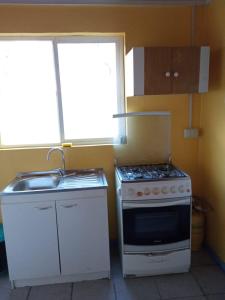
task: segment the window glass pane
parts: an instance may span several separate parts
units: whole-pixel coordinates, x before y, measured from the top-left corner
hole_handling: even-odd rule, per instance
[[[60,142],[59,129],[55,77],[52,41],[0,41],[0,116],[1,144],[6,145],[17,145],[55,143]]]
[[[59,63],[64,123],[64,127],[65,139],[107,138],[117,136],[117,123],[112,120],[112,114],[117,112],[116,54],[116,43],[64,43],[58,44]]]

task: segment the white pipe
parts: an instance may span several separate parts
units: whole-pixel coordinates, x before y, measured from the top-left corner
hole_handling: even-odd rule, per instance
[[[193,101],[192,94],[189,94],[188,99],[188,111],[189,115],[188,120],[188,127],[191,128],[192,128],[192,111]]]
[[[194,6],[192,6],[191,23],[191,45],[192,47],[195,43],[195,38],[196,16],[196,7]],[[191,128],[192,128],[192,117],[193,103],[193,99],[192,94],[189,94],[188,99],[188,127]]]
[[[196,20],[196,7],[194,6],[192,6],[192,10],[191,23],[191,45],[192,47],[195,43],[195,36]]]

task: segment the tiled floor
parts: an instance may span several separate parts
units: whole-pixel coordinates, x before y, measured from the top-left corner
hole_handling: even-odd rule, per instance
[[[81,282],[72,284],[67,284],[40,286],[31,288],[20,288],[11,291],[6,273],[0,273],[0,300],[166,300],[170,299],[175,300],[225,300],[225,274],[211,259],[205,251],[202,251],[193,253],[192,258],[192,267],[190,273],[158,276],[129,279],[123,279],[121,273],[119,260],[116,255],[112,257],[112,280],[101,280]]]

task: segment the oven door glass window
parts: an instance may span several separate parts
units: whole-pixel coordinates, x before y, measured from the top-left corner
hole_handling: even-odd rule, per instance
[[[186,240],[190,238],[190,205],[179,205],[175,206],[162,207],[146,208],[141,208],[123,209],[123,223],[124,243],[128,245],[152,245],[167,244],[174,243]]]

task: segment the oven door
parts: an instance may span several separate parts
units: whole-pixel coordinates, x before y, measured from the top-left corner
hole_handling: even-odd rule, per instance
[[[185,198],[165,199],[161,200],[127,201],[123,201],[123,229],[124,251],[126,253],[144,253],[178,250],[190,248],[190,224],[191,202],[190,196]]]

